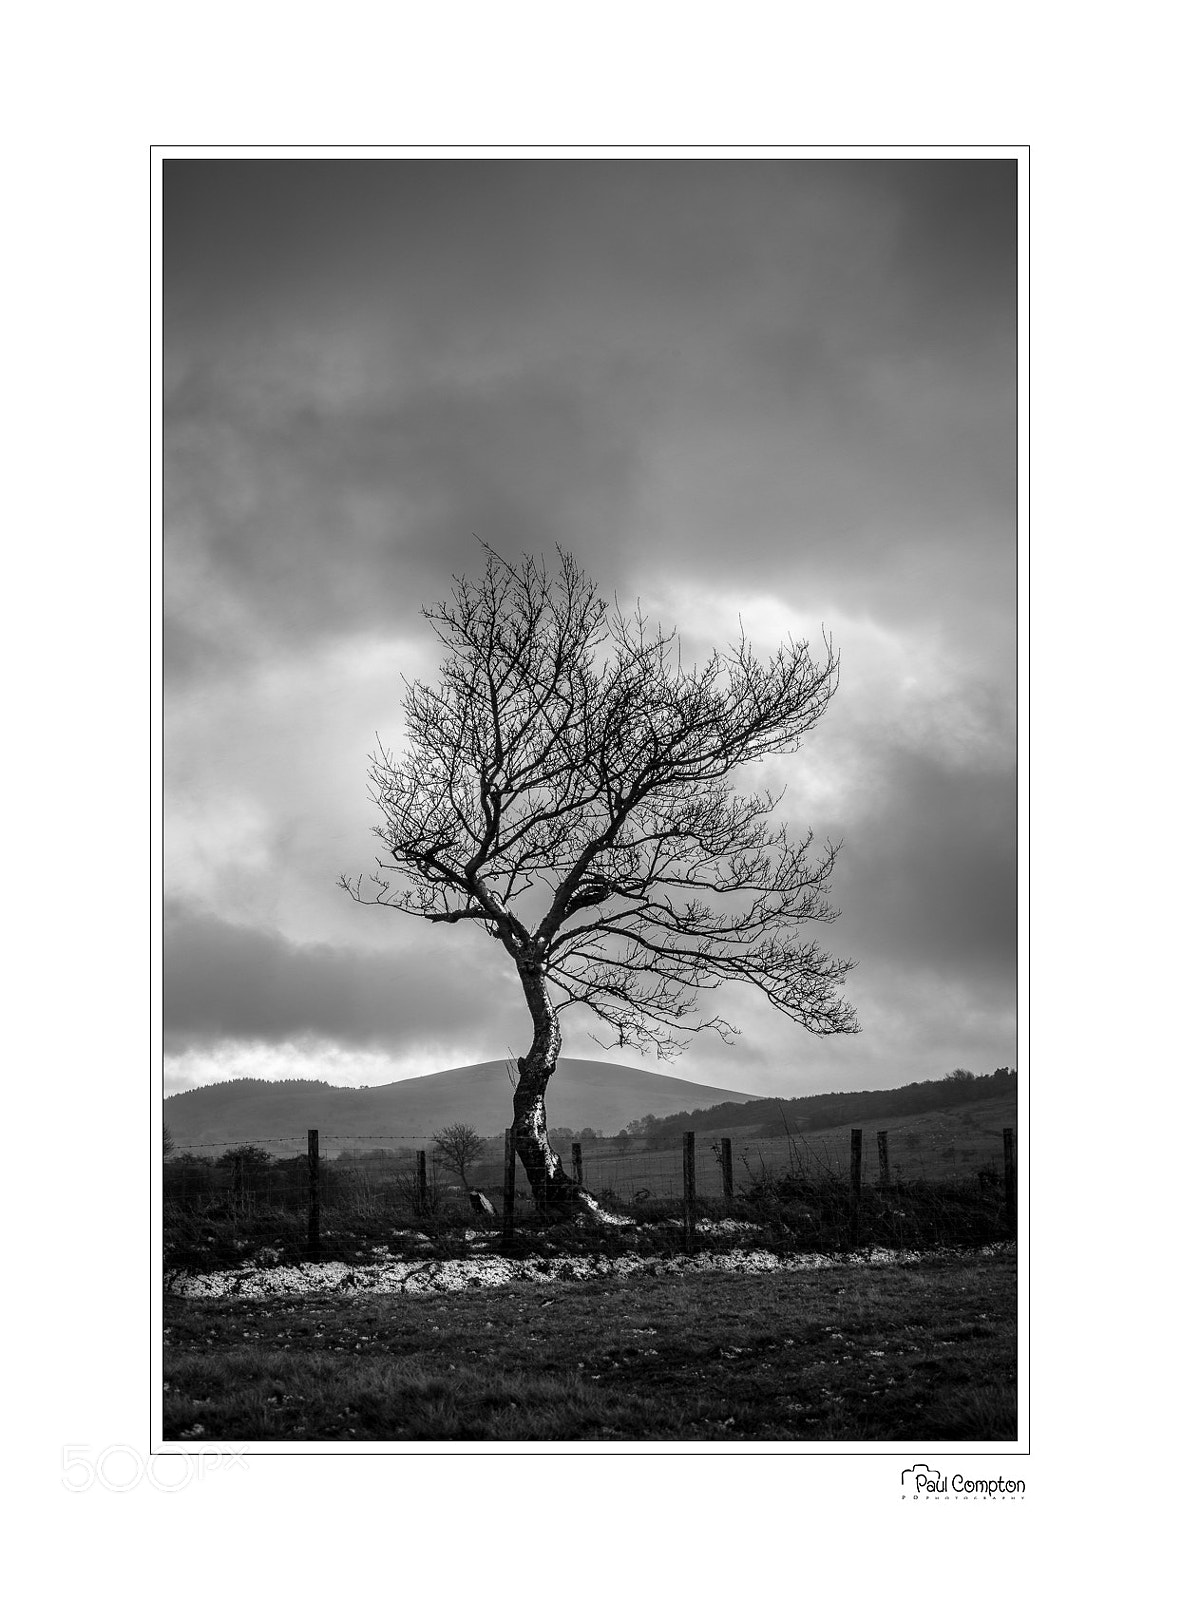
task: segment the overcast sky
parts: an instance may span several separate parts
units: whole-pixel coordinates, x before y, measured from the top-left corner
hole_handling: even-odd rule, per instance
[[[165,1089],[251,1074],[373,1084],[527,1049],[527,1013],[504,952],[473,928],[435,928],[351,901],[335,882],[373,863],[365,768],[376,737],[399,742],[401,676],[430,676],[438,646],[418,610],[482,564],[481,538],[507,556],[569,548],[607,591],[679,626],[691,653],[747,633],[763,648],[829,629],[842,656],[841,691],[801,754],[755,776],[789,784],[782,814],[801,830],[843,839],[828,946],[859,964],[846,985],[863,1032],[815,1040],[751,992],[728,992],[721,1008],[743,1031],[733,1047],[705,1034],[662,1070],[741,1091],[792,1095],[1016,1065],[1016,429],[1016,162],[348,160],[164,162]],[[565,1051],[662,1069],[654,1057],[594,1046],[577,1009],[564,1014]]]

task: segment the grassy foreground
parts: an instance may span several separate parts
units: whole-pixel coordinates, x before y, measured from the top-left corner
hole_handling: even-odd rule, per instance
[[[433,1295],[313,1296],[264,1302],[168,1299],[165,1307],[164,1438],[199,1441],[889,1441],[1014,1440],[1016,1436],[1016,1264],[1013,1256],[931,1258],[917,1265],[744,1276],[732,1274],[541,1284]]]

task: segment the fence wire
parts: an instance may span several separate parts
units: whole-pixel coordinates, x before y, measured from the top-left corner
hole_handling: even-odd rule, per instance
[[[461,1173],[423,1132],[366,1133],[319,1131],[317,1172],[320,1206],[326,1211],[412,1215],[447,1204],[467,1208],[472,1190],[485,1195],[497,1214],[503,1209],[503,1137],[490,1137]],[[312,1194],[307,1134],[261,1135],[232,1145],[213,1140],[175,1144],[164,1164],[164,1200],[189,1209],[232,1207],[271,1211],[306,1211]],[[850,1180],[850,1130],[836,1130],[814,1137],[786,1134],[779,1138],[729,1139],[705,1131],[695,1135],[694,1185],[697,1199],[718,1202],[789,1178]],[[871,1187],[920,1180],[973,1179],[985,1187],[1000,1180],[1004,1158],[1003,1129],[982,1126],[947,1137],[925,1117],[920,1123],[863,1130],[860,1181]],[[684,1144],[680,1133],[646,1140],[628,1137],[579,1141],[550,1136],[564,1171],[607,1204],[626,1208],[679,1203],[685,1194]],[[518,1211],[528,1212],[533,1200],[522,1168],[518,1166],[515,1188]],[[733,1194],[725,1195],[724,1145],[728,1144]]]

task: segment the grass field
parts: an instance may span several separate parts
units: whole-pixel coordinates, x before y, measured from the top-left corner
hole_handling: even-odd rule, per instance
[[[279,1441],[1011,1441],[1017,1437],[1015,1255],[930,1256],[916,1265],[743,1276],[730,1273],[651,1279],[531,1284],[437,1295],[309,1296],[265,1302],[166,1299],[164,1437],[169,1440]]]
[[[1004,1127],[1018,1124],[1015,1090],[1000,1095],[898,1118],[860,1119],[854,1124],[863,1130],[863,1180],[869,1185],[878,1181],[877,1131],[887,1132],[891,1175],[894,1181],[940,1181],[970,1178],[989,1166],[1002,1170]],[[697,1188],[702,1195],[721,1195],[721,1172],[712,1150],[722,1136],[731,1137],[736,1181],[739,1188],[766,1170],[814,1176],[823,1173],[848,1174],[852,1122],[794,1135],[759,1136],[736,1126],[696,1134]],[[609,1191],[626,1203],[638,1187],[657,1195],[681,1193],[682,1157],[679,1140],[673,1140],[666,1150],[654,1150],[633,1146],[621,1154],[611,1146],[591,1147],[585,1157],[586,1182],[594,1192]]]

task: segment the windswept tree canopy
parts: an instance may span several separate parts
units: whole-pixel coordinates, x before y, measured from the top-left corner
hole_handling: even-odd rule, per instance
[[[351,894],[436,923],[476,922],[503,945],[521,972],[536,1021],[535,984],[543,982],[554,1010],[587,1005],[618,1043],[654,1047],[663,1056],[701,1028],[734,1034],[723,1017],[698,1013],[698,995],[732,980],[754,985],[780,1011],[816,1034],[856,1031],[855,1015],[838,993],[849,965],[827,954],[804,930],[836,916],[826,898],[837,846],[793,839],[772,817],[779,795],[737,793],[732,780],[739,767],[792,751],[823,714],[837,685],[838,663],[827,638],[817,659],[804,644],[789,644],[762,662],[745,637],[697,666],[683,664],[676,634],[605,601],[571,556],[562,552],[556,572],[528,556],[515,565],[490,552],[481,580],[456,579],[450,599],[424,612],[447,651],[438,684],[409,683],[405,697],[406,755],[397,760],[382,746],[371,760],[371,793],[384,819],[374,830],[383,847],[371,882],[341,879]]]

